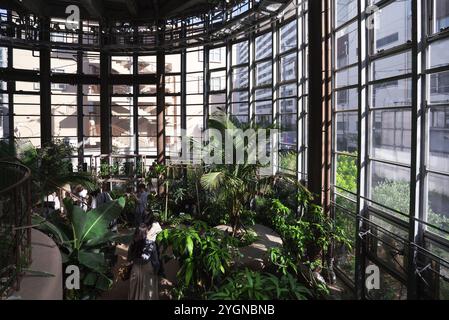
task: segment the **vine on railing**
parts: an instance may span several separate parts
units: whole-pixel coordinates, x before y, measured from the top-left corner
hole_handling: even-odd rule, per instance
[[[20,277],[23,271],[31,262],[31,229],[26,226],[31,226],[31,191],[30,178],[31,174],[30,170],[26,167],[17,163],[0,161],[0,269],[0,299],[7,297],[11,290],[19,290],[20,282]]]

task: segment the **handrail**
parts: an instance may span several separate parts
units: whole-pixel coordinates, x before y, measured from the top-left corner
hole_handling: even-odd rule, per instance
[[[11,184],[0,191],[0,200],[2,203],[0,215],[0,224],[8,227],[0,229],[1,240],[9,244],[6,246],[2,246],[0,266],[1,278],[8,280],[0,283],[0,298],[9,293],[11,289],[19,290],[20,286],[20,280],[23,270],[28,266],[31,261],[31,228],[27,227],[31,225],[31,170],[19,162],[6,161],[2,159],[0,162],[0,168],[7,172],[10,171],[11,175],[10,177],[6,174],[2,175],[6,182]]]
[[[16,188],[22,184],[29,179],[30,179],[31,175],[31,170],[25,166],[21,164],[12,162],[0,161],[0,166],[4,165],[8,165],[12,166],[19,167],[25,171],[25,173],[22,179],[11,186],[7,187],[6,189],[0,190],[0,195],[1,195],[10,191]]]

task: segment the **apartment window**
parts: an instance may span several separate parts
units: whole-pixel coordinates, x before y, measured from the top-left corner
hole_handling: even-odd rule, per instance
[[[349,94],[348,90],[341,90],[337,92],[337,102],[339,105],[343,104],[347,104],[348,100],[348,96]]]
[[[449,92],[449,72],[441,72],[443,73],[432,74],[430,77],[431,82],[430,85],[430,93],[433,94],[448,94]]]
[[[214,48],[209,51],[209,62],[212,63],[223,63],[223,62],[225,59],[225,48]],[[202,62],[203,60],[203,56],[202,52],[198,52],[199,56],[199,61]]]
[[[386,46],[399,40],[399,35],[397,32],[392,34],[377,40],[376,44],[378,48],[381,48]]]
[[[435,19],[434,32],[439,32],[444,30],[449,27],[449,2],[445,0],[435,0],[433,1],[434,5],[434,13]]]

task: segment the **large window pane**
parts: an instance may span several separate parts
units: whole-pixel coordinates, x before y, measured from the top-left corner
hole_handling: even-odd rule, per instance
[[[385,160],[407,164],[410,164],[411,158],[411,111],[405,110],[382,110],[373,112],[373,126],[372,149],[373,156],[377,159]]]
[[[232,47],[232,64],[235,65],[243,64],[248,62],[249,57],[248,42],[239,42],[241,43],[234,44]]]
[[[411,107],[412,103],[412,83],[411,79],[403,79],[401,80],[394,80],[376,84],[369,86],[371,105],[369,105],[373,108],[388,107],[405,107],[403,106]]]
[[[435,174],[429,174],[428,179],[428,197],[427,220],[429,223],[447,232],[448,233],[444,233],[436,229],[429,227],[428,230],[441,235],[444,237],[449,239],[449,177],[447,176]]]
[[[336,67],[338,69],[357,62],[358,54],[358,40],[357,23],[354,23],[347,27],[336,33],[336,42],[335,46],[336,60]]]
[[[295,20],[280,28],[280,42],[281,46],[280,48],[280,52],[284,52],[288,50],[296,48],[297,44],[297,29],[296,20]]]
[[[371,199],[383,206],[382,208],[385,212],[385,207],[396,210],[404,214],[408,214],[410,210],[410,169],[394,165],[373,161],[372,160],[371,169],[372,174],[371,179]],[[402,217],[399,214],[398,217]]]
[[[443,31],[447,28],[449,27],[449,2],[446,0],[433,0],[431,1],[432,7],[431,17],[432,23],[432,27],[431,29],[432,33],[437,33]]]
[[[401,1],[395,1],[373,14],[374,16],[374,26],[371,31],[371,53],[376,53],[405,43],[411,39],[412,21],[411,0],[405,0]]]
[[[272,35],[271,33],[267,33],[263,35],[256,38],[255,44],[256,50],[256,60],[267,58],[272,56]]]
[[[429,168],[437,171],[449,173],[449,105],[444,107],[432,107],[429,111],[429,128],[430,132],[429,139]]]
[[[358,151],[358,114],[355,112],[343,112],[341,113],[337,113],[336,117],[337,151],[346,152],[352,153]]]
[[[281,81],[287,81],[296,79],[297,75],[297,58],[296,53],[294,53],[289,55],[281,57]]]
[[[335,22],[336,27],[340,26],[341,25],[355,17],[357,14],[357,0],[339,0],[335,1],[336,5]]]

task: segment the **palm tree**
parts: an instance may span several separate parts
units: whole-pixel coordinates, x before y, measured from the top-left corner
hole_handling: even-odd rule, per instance
[[[213,192],[218,201],[225,204],[225,210],[229,213],[233,237],[241,227],[240,217],[242,212],[245,208],[249,208],[251,202],[260,191],[262,186],[267,178],[260,176],[260,169],[263,167],[258,160],[254,163],[249,161],[247,157],[239,164],[233,152],[233,164],[217,164],[205,166],[205,172],[201,178],[201,184],[204,189]],[[245,150],[245,146],[250,150],[255,150],[255,144],[257,140],[257,130],[252,131],[247,135],[249,143],[245,144],[245,138],[239,135],[234,135],[235,131],[240,129],[245,130],[250,128],[228,117],[223,117],[220,119],[209,119],[209,128],[219,130],[223,138],[218,147],[214,150],[220,153],[219,155],[223,161],[225,163],[225,150],[224,141],[233,141],[233,150]]]

